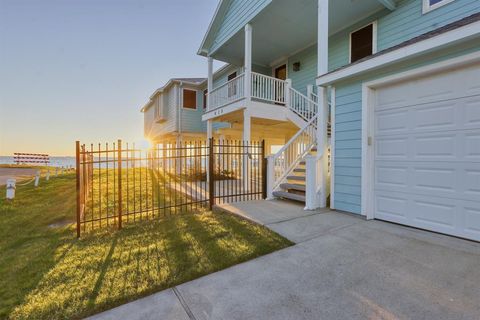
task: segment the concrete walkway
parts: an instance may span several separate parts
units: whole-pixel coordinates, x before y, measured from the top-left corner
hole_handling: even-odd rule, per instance
[[[297,245],[209,275],[98,315],[91,319],[331,319],[480,319],[480,244],[378,221],[366,221],[351,215],[328,211],[306,212],[297,204],[274,202],[242,203],[226,208],[265,225],[294,241]]]

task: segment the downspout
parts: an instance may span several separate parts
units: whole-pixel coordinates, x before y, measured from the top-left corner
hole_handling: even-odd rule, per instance
[[[178,104],[178,125],[177,123],[178,133],[181,138],[182,130],[182,120],[183,112],[182,99],[181,99],[183,91],[183,83],[181,80],[179,84],[179,89],[177,98]]]

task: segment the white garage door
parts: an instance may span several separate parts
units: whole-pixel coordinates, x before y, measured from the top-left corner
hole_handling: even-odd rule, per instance
[[[375,117],[375,146],[374,213],[376,218],[475,240],[480,241],[480,63],[463,69],[448,72],[397,84],[376,90]]]

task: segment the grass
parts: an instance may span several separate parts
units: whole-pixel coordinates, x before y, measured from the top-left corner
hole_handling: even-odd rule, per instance
[[[78,241],[75,236],[73,221],[75,209],[75,175],[68,174],[51,180],[37,188],[30,185],[17,188],[17,196],[14,202],[5,202],[5,188],[0,188],[0,276],[0,318],[23,319],[75,319],[82,318],[149,294],[291,245],[289,241],[263,227],[248,222],[227,214],[212,213],[176,215],[158,221],[129,224],[120,231],[104,229],[89,233]]]

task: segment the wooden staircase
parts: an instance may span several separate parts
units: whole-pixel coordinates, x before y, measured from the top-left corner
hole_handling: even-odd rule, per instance
[[[274,191],[273,195],[278,198],[286,199],[300,202],[305,203],[305,193],[306,189],[305,185],[306,181],[306,176],[305,161],[303,160],[292,170],[291,175],[286,177],[286,182],[281,184],[280,185],[280,190]],[[315,155],[317,151],[316,147],[313,147],[309,153],[309,155]]]

